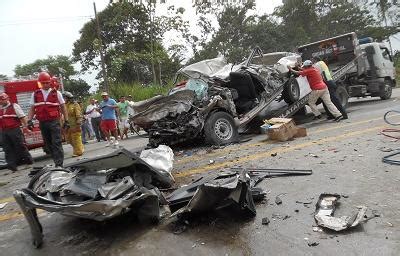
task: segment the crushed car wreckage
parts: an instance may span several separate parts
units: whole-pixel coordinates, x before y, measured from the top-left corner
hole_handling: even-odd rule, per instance
[[[279,108],[283,105],[293,103],[309,92],[308,83],[303,79],[295,78],[288,73],[287,64],[293,64],[299,60],[300,56],[292,53],[282,52],[270,54],[263,54],[260,48],[255,48],[246,61],[238,65],[229,64],[222,58],[206,60],[184,67],[177,72],[176,85],[167,96],[157,96],[142,102],[138,102],[133,105],[136,114],[131,117],[132,121],[149,133],[149,145],[155,147],[161,144],[171,145],[197,138],[204,138],[206,143],[218,145],[227,144],[237,141],[239,131],[244,131],[248,129],[250,123],[261,115],[265,115],[265,110],[274,105]]]

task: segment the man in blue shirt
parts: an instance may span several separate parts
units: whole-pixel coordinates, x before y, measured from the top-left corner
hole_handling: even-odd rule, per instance
[[[117,137],[118,139],[116,124],[116,110],[118,106],[115,100],[109,97],[108,93],[104,91],[101,95],[103,99],[104,100],[100,103],[101,115],[101,123],[100,125],[103,132],[108,142],[106,146],[118,146],[118,142]],[[110,133],[115,137],[111,140]]]

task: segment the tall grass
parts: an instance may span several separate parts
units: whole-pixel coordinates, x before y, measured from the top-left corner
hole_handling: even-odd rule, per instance
[[[112,98],[118,101],[121,96],[126,96],[131,95],[135,102],[147,99],[153,97],[157,95],[166,95],[170,89],[174,88],[174,84],[171,82],[166,85],[162,86],[156,85],[152,85],[144,86],[140,84],[134,83],[128,84],[130,83],[111,84],[108,93],[111,99]],[[101,102],[102,100],[101,95],[102,91],[101,90],[85,98],[78,98],[83,102],[83,107],[85,110],[89,103],[89,99],[94,98]]]

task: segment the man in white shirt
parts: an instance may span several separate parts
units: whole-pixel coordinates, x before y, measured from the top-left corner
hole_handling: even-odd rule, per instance
[[[90,120],[91,125],[96,137],[97,141],[100,142],[101,138],[100,124],[101,120],[101,116],[100,111],[95,99],[93,97],[91,100],[90,98],[90,103],[87,107],[85,113],[88,117]]]

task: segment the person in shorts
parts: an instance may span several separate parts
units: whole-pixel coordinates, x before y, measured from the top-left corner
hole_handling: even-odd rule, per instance
[[[129,109],[128,101],[127,103],[124,96],[121,96],[120,99],[121,100],[117,103],[118,107],[119,127],[121,135],[121,139],[123,139],[125,134],[126,139],[128,139],[128,130],[130,127],[128,119],[128,107]]]
[[[101,110],[101,123],[100,125],[103,132],[106,138],[107,142],[106,146],[118,146],[119,143],[117,138],[118,138],[116,123],[117,118],[116,117],[116,110],[118,107],[117,103],[114,99],[110,98],[107,92],[103,92],[101,95],[103,100],[100,104],[99,106]],[[113,138],[111,138],[111,135],[113,135]]]

